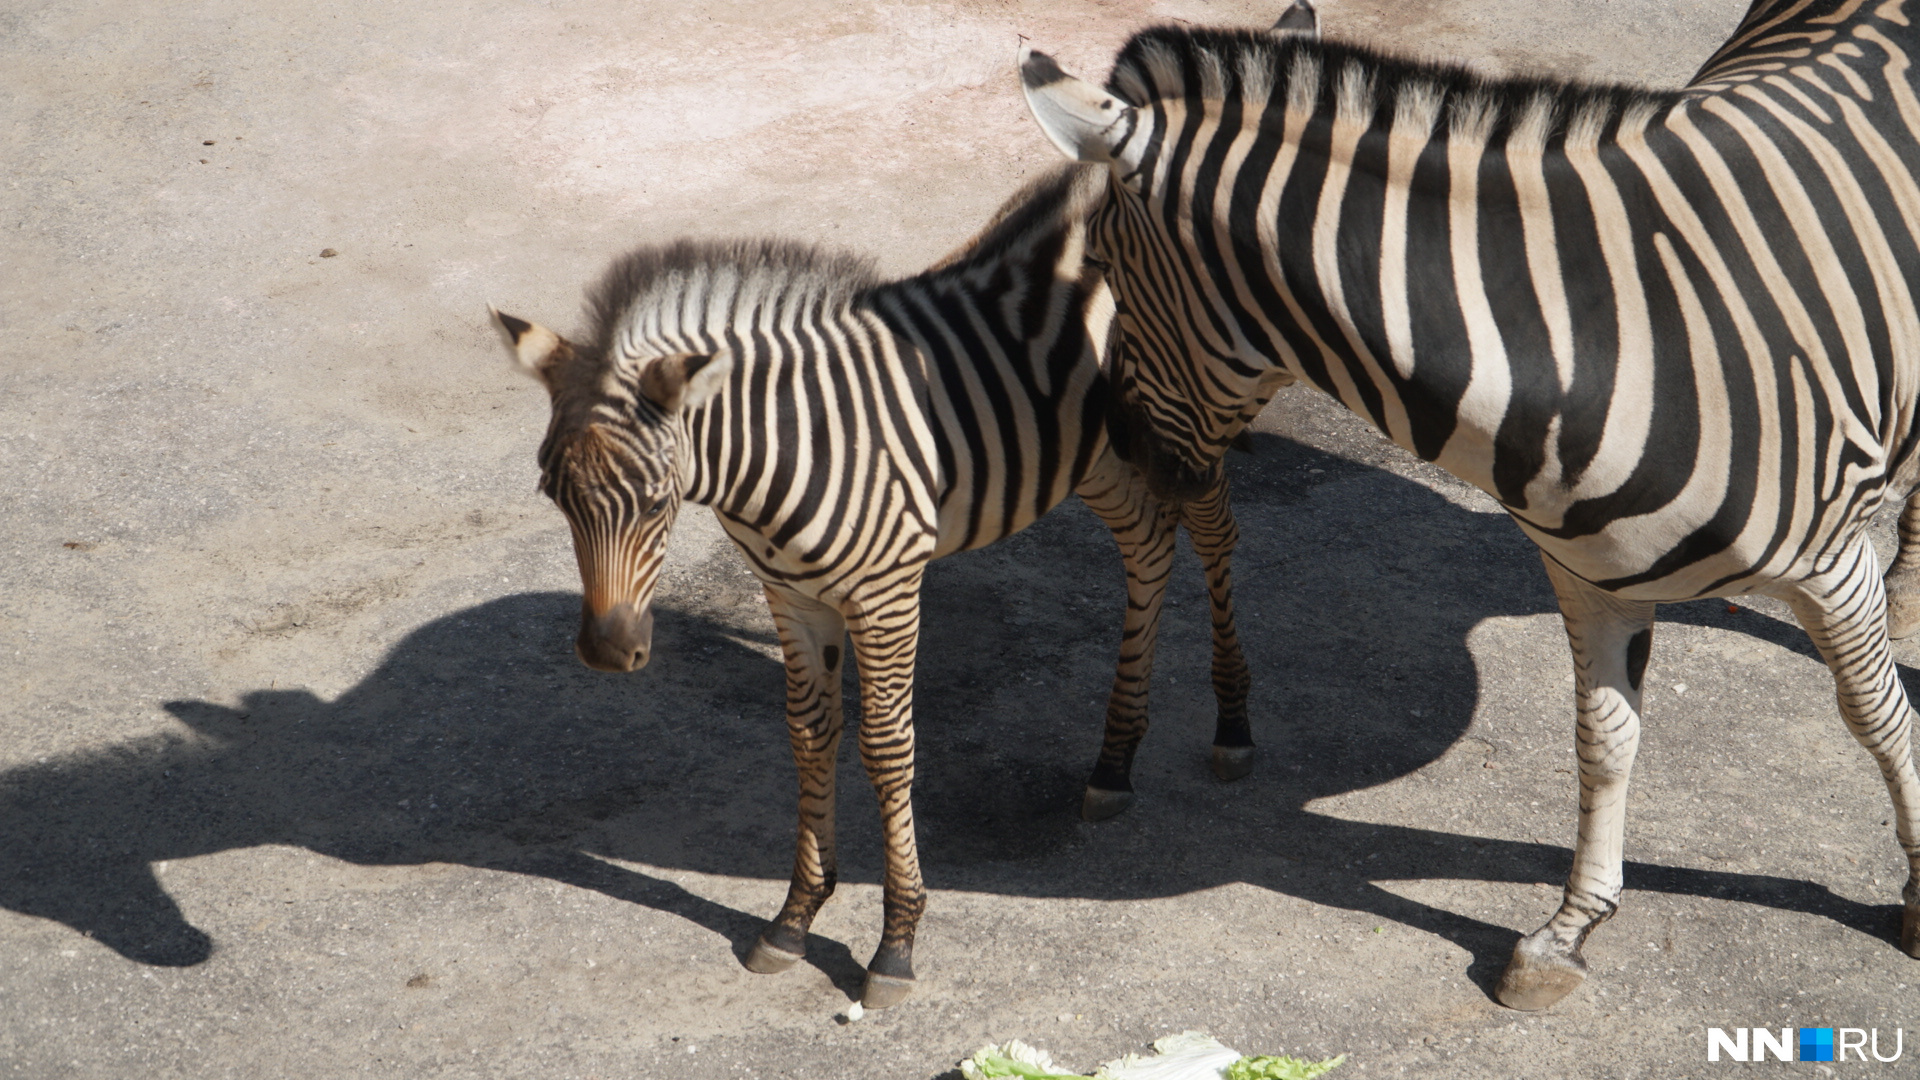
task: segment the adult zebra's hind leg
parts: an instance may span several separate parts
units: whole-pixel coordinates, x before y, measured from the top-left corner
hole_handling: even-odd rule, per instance
[[[1887,597],[1887,614],[1886,623],[1889,636],[1894,639],[1904,639],[1920,631],[1920,490],[1916,490],[1907,500],[1898,519],[1898,552],[1885,577],[1885,589]]]
[[[1251,678],[1238,639],[1232,601],[1231,558],[1238,541],[1237,525],[1232,512],[1228,482],[1224,468],[1205,494],[1180,506],[1181,522],[1186,525],[1193,548],[1201,560],[1209,594],[1213,649],[1212,678],[1218,706],[1216,730],[1210,762],[1215,775],[1223,781],[1237,780],[1250,773],[1255,752],[1247,709]]]
[[[1913,711],[1900,682],[1886,633],[1886,604],[1872,548],[1865,536],[1857,536],[1832,570],[1803,582],[1784,596],[1834,674],[1839,707],[1850,732],[1878,763],[1895,807],[1896,834],[1909,864],[1909,878],[1903,891],[1904,911],[1900,947],[1910,955],[1920,959],[1920,785],[1910,753]],[[1902,546],[1906,547],[1911,503],[1902,517]]]
[[[844,724],[841,696],[842,657],[847,625],[839,611],[790,590],[770,587],[765,592],[784,652],[789,737],[799,779],[799,818],[795,860],[788,896],[780,911],[755,944],[744,963],[755,973],[783,971],[804,957],[806,936],[814,917],[835,888],[837,873],[835,845],[835,766]]]
[[[1616,910],[1621,896],[1625,805],[1630,771],[1637,748],[1642,681],[1651,646],[1654,604],[1621,599],[1573,575],[1551,559],[1543,559],[1560,603],[1575,665],[1580,798],[1575,858],[1560,908],[1545,926],[1519,941],[1495,991],[1501,1004],[1520,1010],[1543,1009],[1562,999],[1584,980],[1587,966],[1580,949],[1589,933]]]
[[[1120,549],[1126,576],[1127,603],[1115,679],[1108,700],[1102,749],[1083,795],[1082,818],[1090,822],[1119,815],[1132,801],[1131,765],[1148,725],[1149,688],[1160,616],[1177,537],[1176,508],[1150,493],[1143,476],[1108,451],[1075,490],[1082,500],[1110,528]]]

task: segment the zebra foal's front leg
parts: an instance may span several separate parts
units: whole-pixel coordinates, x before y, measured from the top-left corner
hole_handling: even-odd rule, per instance
[[[840,612],[808,597],[770,586],[765,591],[783,649],[786,677],[788,730],[799,781],[798,837],[790,890],[781,910],[756,942],[744,963],[752,972],[773,973],[787,969],[804,956],[806,935],[816,914],[835,888],[837,873],[835,846],[835,766],[844,724],[841,696],[841,662],[847,627]]]
[[[1560,908],[1544,927],[1518,941],[1495,992],[1500,1003],[1521,1010],[1544,1009],[1565,997],[1585,979],[1587,966],[1580,949],[1589,933],[1616,911],[1621,896],[1625,807],[1630,770],[1637,750],[1642,683],[1651,645],[1654,604],[1621,599],[1594,586],[1542,556],[1561,606],[1575,667],[1580,798],[1575,858]]]
[[[1900,680],[1883,627],[1887,625],[1886,603],[1873,549],[1864,535],[1856,537],[1832,571],[1800,584],[1784,596],[1834,674],[1839,708],[1851,734],[1876,759],[1895,808],[1896,834],[1909,864],[1909,878],[1903,890],[1904,910],[1900,945],[1907,954],[1920,959],[1920,785],[1910,753],[1913,711]],[[1902,517],[1903,549],[1912,508],[1911,503]]]
[[[914,984],[912,953],[915,933],[927,901],[918,859],[911,796],[915,767],[915,740],[913,724],[913,688],[920,618],[920,589],[923,566],[898,569],[892,580],[873,590],[875,597],[855,600],[856,609],[849,623],[861,683],[862,705],[859,740],[861,758],[880,804],[885,861],[883,889],[883,929],[880,943],[869,965],[861,1003],[867,1008],[883,1008],[899,1002],[910,993]]]

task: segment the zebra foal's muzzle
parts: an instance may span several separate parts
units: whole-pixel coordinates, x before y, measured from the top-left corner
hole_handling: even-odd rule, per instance
[[[643,668],[649,661],[653,621],[650,609],[623,602],[614,605],[602,613],[595,613],[590,604],[583,604],[581,626],[576,642],[576,650],[582,662],[593,669],[611,672],[627,672]]]

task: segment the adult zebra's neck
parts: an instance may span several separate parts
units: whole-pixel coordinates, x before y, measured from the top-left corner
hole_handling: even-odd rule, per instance
[[[1906,61],[1896,45],[1913,31],[1847,3],[1808,4],[1749,17],[1748,45],[1715,61],[1724,86],[1668,93],[1482,77],[1343,47],[1249,35],[1170,31],[1137,36],[1117,63],[1112,91],[1140,104],[1144,150],[1128,186],[1143,193],[1115,236],[1161,235],[1170,254],[1202,263],[1185,287],[1187,351],[1203,356],[1223,407],[1251,398],[1275,365],[1330,392],[1402,445],[1557,529],[1562,509],[1623,493],[1638,508],[1676,495],[1634,480],[1649,453],[1680,461],[1724,451],[1724,433],[1710,429],[1744,395],[1762,394],[1772,373],[1757,370],[1744,387],[1721,379],[1715,347],[1762,345],[1719,300],[1739,275],[1767,274],[1765,258],[1742,264],[1812,212],[1764,190],[1784,175],[1766,159],[1782,126],[1812,154],[1844,160],[1856,151],[1824,144],[1840,121],[1853,131],[1885,121],[1895,94],[1860,91]],[[1835,17],[1856,22],[1808,44],[1794,20]],[[1218,446],[1236,418],[1218,408],[1195,438]],[[1832,175],[1829,205],[1846,202],[1845,174],[1868,164],[1847,159]],[[1754,50],[1791,50],[1808,63],[1753,66]],[[1654,411],[1665,410],[1658,447],[1647,445]]]
[[[1280,195],[1245,209],[1228,206],[1229,227],[1282,238],[1270,250],[1279,306],[1265,305],[1289,370],[1339,398],[1401,445],[1523,510],[1550,493],[1562,500],[1583,476],[1610,490],[1620,478],[1587,476],[1592,466],[1634,457],[1605,454],[1601,439],[1624,434],[1607,417],[1648,413],[1655,336],[1641,292],[1648,253],[1636,245],[1658,200],[1645,184],[1613,167],[1627,144],[1644,143],[1647,129],[1674,101],[1627,90],[1505,86],[1506,97],[1481,86],[1412,81],[1382,96],[1370,72],[1350,61],[1330,77],[1325,101],[1290,120],[1275,166]]]

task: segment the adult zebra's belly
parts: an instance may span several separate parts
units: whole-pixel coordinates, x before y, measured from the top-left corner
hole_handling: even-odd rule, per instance
[[[1776,507],[1755,505],[1739,516],[1672,506],[1648,513],[1615,519],[1595,531],[1575,536],[1534,525],[1529,514],[1513,512],[1515,519],[1546,556],[1586,580],[1630,599],[1663,602],[1768,591],[1773,582],[1805,576],[1812,522],[1781,516]]]

